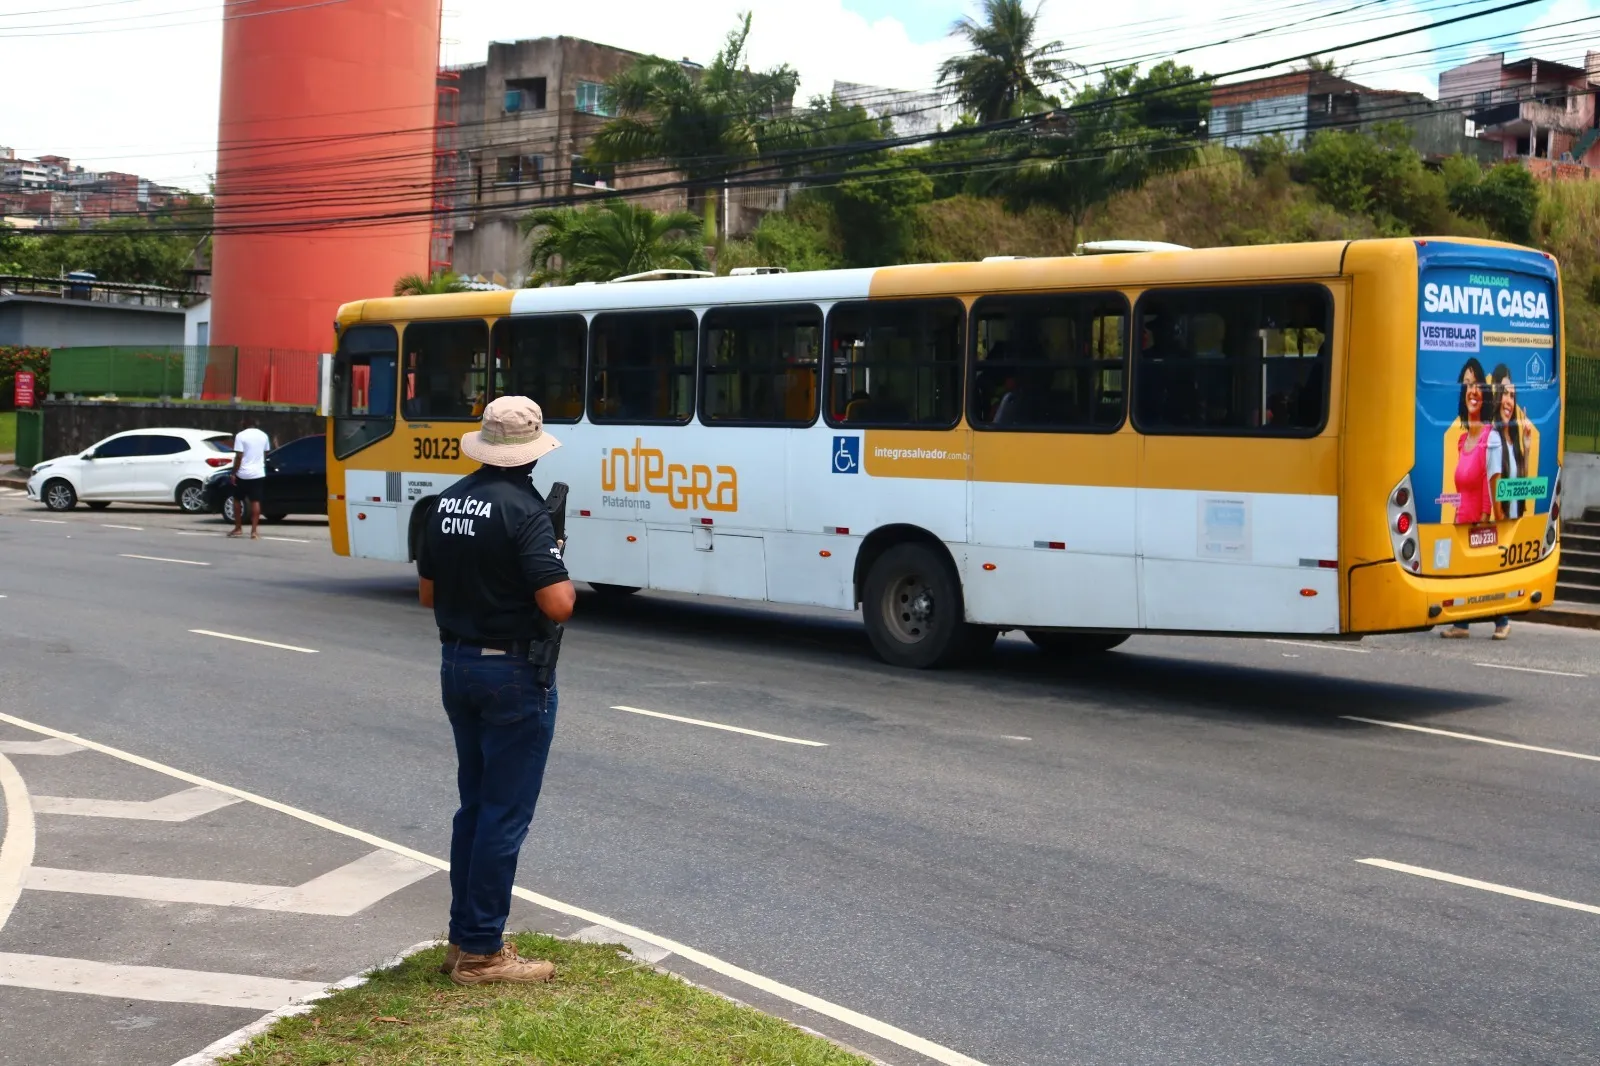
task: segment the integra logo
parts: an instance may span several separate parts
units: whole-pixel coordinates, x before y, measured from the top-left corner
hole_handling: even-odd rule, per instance
[[[603,492],[612,493],[620,490],[631,493],[643,492],[665,496],[673,509],[735,512],[738,506],[736,469],[730,466],[686,465],[667,462],[662,450],[643,447],[642,439],[637,438],[632,448],[602,449],[601,485]],[[626,507],[631,505],[618,498],[616,505]]]

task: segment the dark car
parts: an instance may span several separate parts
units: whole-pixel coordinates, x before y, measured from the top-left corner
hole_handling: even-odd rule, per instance
[[[291,514],[327,514],[327,496],[325,435],[319,434],[290,441],[267,453],[265,460],[266,472],[261,512],[267,521],[279,521]],[[228,522],[234,521],[236,502],[231,468],[212,476],[205,486],[206,505],[210,512],[220,514]]]

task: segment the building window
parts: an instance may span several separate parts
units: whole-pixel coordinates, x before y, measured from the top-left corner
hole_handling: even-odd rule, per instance
[[[1140,297],[1136,312],[1138,354],[1134,374],[1134,421],[1141,432],[1200,435],[1262,435],[1313,436],[1326,421],[1328,372],[1331,361],[1332,300],[1326,288],[1301,285],[1197,290],[1153,290]]]
[[[848,302],[835,305],[827,316],[828,385],[827,420],[831,426],[949,428],[956,424],[960,415],[963,306],[953,299]]]
[[[493,331],[493,349],[496,374],[495,395],[524,395],[541,405],[545,420],[552,424],[578,422],[583,412],[583,391],[586,333],[585,321],[581,314],[502,319],[495,324]]]
[[[539,155],[498,156],[497,167],[497,182],[503,184],[516,184],[535,183],[543,181],[544,157]]]
[[[697,320],[693,311],[664,311],[656,312],[600,314],[591,324],[591,354],[588,411],[590,419],[597,423],[652,424],[684,424],[690,419],[694,406],[695,367]]]
[[[601,82],[578,81],[576,88],[576,111],[609,117],[613,112],[606,106],[605,95],[605,87]]]
[[[974,426],[987,429],[1113,431],[1123,422],[1128,306],[1121,294],[1044,295],[979,299],[972,313],[973,357],[969,417]]]
[[[523,79],[507,79],[505,83],[505,95],[504,110],[509,113],[528,111],[542,111],[546,109],[546,79],[542,77]]]
[[[583,156],[573,155],[571,165],[571,183],[575,186],[593,187],[600,189],[610,188],[613,183],[613,172],[611,168],[602,166],[592,166]]]
[[[402,386],[403,416],[408,419],[466,420],[480,418],[487,398],[488,327],[482,320],[413,323],[406,327],[403,338],[404,374]]]
[[[1244,122],[1244,114],[1242,109],[1229,109],[1225,115],[1225,126],[1227,135],[1234,136],[1242,134]]]
[[[816,419],[817,377],[822,337],[822,315],[815,307],[786,307],[719,309],[708,310],[702,325],[702,380],[700,406],[701,421],[712,424],[808,425]]]

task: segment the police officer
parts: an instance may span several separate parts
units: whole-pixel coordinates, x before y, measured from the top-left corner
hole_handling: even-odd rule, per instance
[[[515,946],[503,939],[518,858],[539,795],[557,712],[555,669],[561,630],[573,611],[575,595],[546,504],[529,479],[536,461],[560,444],[543,430],[541,408],[528,397],[506,396],[493,400],[483,412],[481,429],[462,436],[461,451],[484,465],[441,494],[426,526],[418,558],[419,600],[434,610],[442,645],[441,684],[443,703],[454,734],[460,807],[454,818],[450,862],[452,900],[445,970],[457,984],[546,981],[555,973],[551,962],[519,959]]]

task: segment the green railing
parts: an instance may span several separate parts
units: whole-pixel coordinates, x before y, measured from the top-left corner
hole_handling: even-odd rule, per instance
[[[182,399],[230,402],[234,401],[313,406],[317,401],[319,377],[317,353],[279,349],[224,346],[158,346],[76,347],[53,349],[50,358],[50,392],[59,397],[91,398],[109,395],[118,399]]]
[[[1565,411],[1564,415],[1567,451],[1600,452],[1600,356],[1573,354],[1569,352],[1566,367]]]

